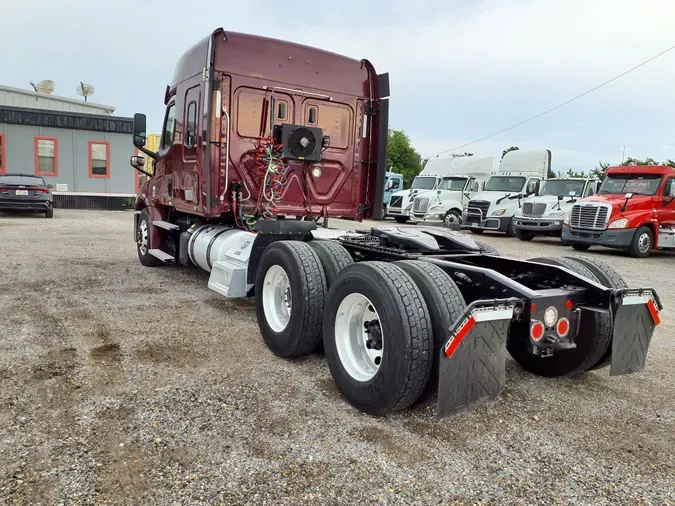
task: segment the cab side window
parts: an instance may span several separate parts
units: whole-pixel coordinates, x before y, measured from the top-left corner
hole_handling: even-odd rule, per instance
[[[196,138],[196,101],[191,101],[188,106],[187,110],[186,119],[186,126],[185,145],[188,147],[194,147]]]
[[[595,181],[587,183],[587,187],[586,190],[583,196],[586,197],[590,196],[595,194],[596,187],[596,183]]]
[[[675,177],[670,177],[666,182],[664,186],[663,193],[663,197],[675,197]]]
[[[400,189],[400,180],[398,179],[393,179],[392,182],[391,190],[394,191]]]
[[[175,131],[175,104],[171,104],[168,108],[166,114],[162,136],[162,148],[165,149],[169,147],[173,144],[174,135]]]

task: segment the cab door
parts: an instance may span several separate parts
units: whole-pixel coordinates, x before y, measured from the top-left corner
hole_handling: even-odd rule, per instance
[[[675,224],[675,176],[670,176],[667,179],[661,190],[661,194],[654,197],[653,202],[655,214],[657,215],[659,223],[668,223]]]
[[[202,106],[202,87],[200,82],[188,87],[185,91],[181,105],[181,109],[178,113],[182,127],[181,145],[176,146],[180,153],[180,161],[174,166],[175,180],[175,191],[176,199],[175,206],[180,209],[188,211],[194,211],[198,209],[200,202],[200,177],[203,160],[203,152],[199,121],[201,116],[198,112]]]

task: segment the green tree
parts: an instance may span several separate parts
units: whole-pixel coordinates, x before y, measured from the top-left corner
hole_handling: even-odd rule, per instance
[[[501,159],[503,159],[506,154],[510,152],[519,150],[519,147],[517,146],[512,146],[504,150],[503,151]]]
[[[600,160],[598,166],[593,169],[589,171],[589,176],[597,178],[601,181],[603,181],[606,175],[605,172],[610,165],[608,162],[604,162]]]
[[[415,176],[419,174],[422,169],[422,157],[412,146],[409,138],[403,130],[396,130],[390,129],[388,135],[387,160],[387,167],[390,167],[392,171],[402,174],[404,179],[404,187],[408,188]]]
[[[588,177],[587,174],[582,171],[580,172],[572,170],[574,169],[569,169],[567,172],[566,177],[573,178],[584,178]]]

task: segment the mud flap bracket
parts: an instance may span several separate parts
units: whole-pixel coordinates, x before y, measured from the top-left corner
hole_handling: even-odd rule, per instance
[[[499,396],[504,389],[505,379],[506,341],[509,327],[514,316],[522,312],[523,300],[515,298],[505,299],[479,300],[468,306],[463,314],[449,331],[449,337],[440,351],[438,401],[436,417],[441,418],[470,410]]]
[[[635,373],[642,371],[645,367],[648,350],[655,328],[660,322],[659,312],[662,308],[655,291],[650,289],[624,289],[616,291],[614,295],[616,303],[614,314],[610,375],[615,376]]]

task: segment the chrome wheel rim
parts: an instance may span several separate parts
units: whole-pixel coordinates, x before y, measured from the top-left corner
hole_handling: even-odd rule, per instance
[[[648,233],[642,233],[638,239],[638,248],[641,253],[646,253],[650,250],[651,246],[651,241]]]
[[[345,297],[339,305],[334,326],[336,347],[342,365],[347,373],[355,380],[361,382],[366,382],[372,379],[378,372],[383,358],[384,336],[378,314],[370,300],[360,293],[353,293]]]
[[[262,294],[263,310],[267,323],[273,331],[278,333],[283,331],[289,324],[292,307],[292,296],[289,278],[285,270],[280,265],[273,265],[268,270],[264,278]]]
[[[138,237],[138,243],[139,249],[142,255],[146,255],[148,248],[148,228],[146,220],[142,220],[139,226]]]
[[[453,213],[449,213],[445,216],[444,220],[446,224],[459,224],[461,223],[461,219],[460,217]]]

